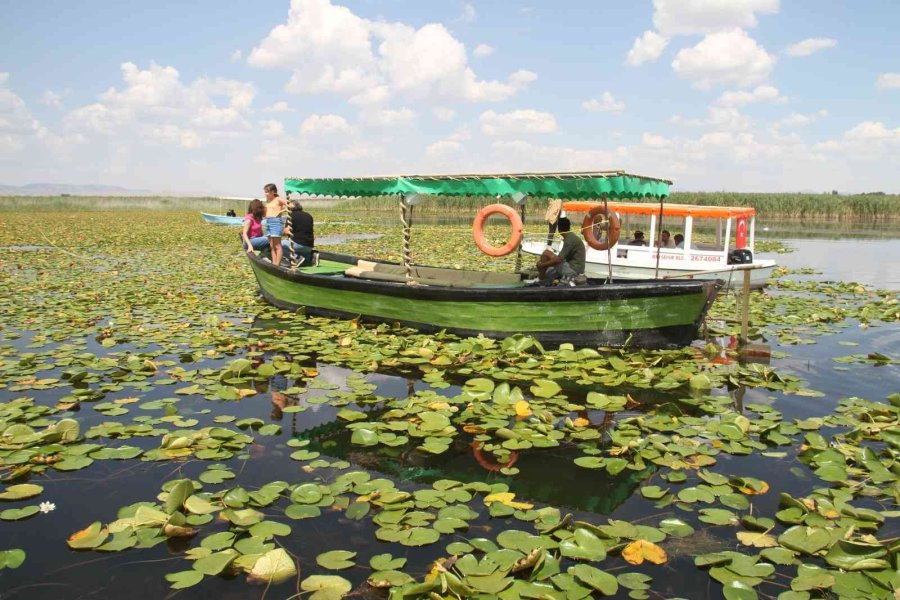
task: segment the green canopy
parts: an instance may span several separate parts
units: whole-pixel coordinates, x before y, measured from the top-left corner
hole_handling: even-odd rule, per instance
[[[630,174],[620,171],[599,172],[496,174],[442,175],[423,175],[347,178],[285,178],[285,188],[286,192],[333,196],[371,196],[417,194],[454,196],[512,196],[518,194],[534,197],[591,200],[600,198],[604,194],[616,199],[625,199],[668,196],[670,181]]]

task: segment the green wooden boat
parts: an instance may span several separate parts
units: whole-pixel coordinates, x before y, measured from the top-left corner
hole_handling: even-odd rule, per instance
[[[264,297],[275,306],[293,310],[303,307],[308,314],[411,326],[425,332],[447,331],[464,337],[480,335],[500,339],[519,333],[531,336],[543,343],[617,347],[680,348],[697,338],[702,321],[720,286],[717,282],[657,280],[622,283],[590,278],[585,285],[541,287],[527,285],[523,274],[438,268],[413,264],[409,255],[409,216],[415,203],[430,195],[509,195],[519,204],[526,197],[635,197],[668,193],[667,182],[615,172],[583,174],[417,176],[402,178],[320,179],[287,179],[286,191],[341,196],[399,194],[404,228],[403,265],[321,252],[317,266],[284,267],[276,265],[251,253],[247,255]]]

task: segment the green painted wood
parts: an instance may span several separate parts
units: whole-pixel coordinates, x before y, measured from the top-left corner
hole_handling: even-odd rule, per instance
[[[252,264],[257,278],[264,291],[283,303],[315,307],[352,314],[426,324],[441,327],[499,332],[520,333],[551,331],[630,331],[693,324],[701,312],[705,301],[702,293],[608,301],[560,301],[468,302],[416,299],[355,291],[332,289],[280,278]]]

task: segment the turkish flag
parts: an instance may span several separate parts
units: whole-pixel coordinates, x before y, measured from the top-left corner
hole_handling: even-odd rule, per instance
[[[747,247],[747,217],[743,216],[736,219],[736,230],[735,247],[739,249]]]

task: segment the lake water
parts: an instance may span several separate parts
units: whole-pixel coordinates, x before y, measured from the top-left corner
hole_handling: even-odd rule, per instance
[[[654,473],[627,471],[614,476],[583,470],[572,462],[581,452],[574,446],[522,452],[515,464],[520,474],[509,477],[485,467],[472,450],[472,436],[459,436],[448,452],[437,456],[382,447],[371,449],[351,445],[349,432],[336,419],[339,408],[324,400],[330,392],[345,390],[353,372],[317,356],[296,357],[306,367],[317,370],[322,389],[311,390],[302,400],[303,412],[285,413],[282,391],[302,382],[276,377],[257,386],[257,394],[238,402],[209,402],[193,395],[180,399],[178,413],[209,426],[219,413],[281,425],[281,434],[256,438],[243,459],[226,461],[238,474],[237,483],[249,489],[280,479],[291,483],[333,478],[340,473],[324,468],[310,474],[289,458],[288,439],[302,440],[328,460],[346,460],[356,468],[395,481],[398,487],[414,490],[440,480],[506,482],[517,498],[543,506],[556,506],[591,521],[646,519],[659,512],[637,492],[641,485],[661,483]],[[206,577],[201,584],[175,596],[163,575],[192,568],[182,555],[201,539],[179,538],[152,548],[109,553],[71,551],[64,538],[95,520],[110,523],[121,505],[154,500],[163,482],[180,477],[197,478],[210,462],[197,460],[154,462],[103,460],[72,474],[52,471],[32,479],[46,488],[39,500],[53,500],[57,510],[20,522],[0,521],[0,548],[25,548],[28,557],[20,568],[0,570],[0,599],[117,598],[288,598],[296,592],[293,581],[266,589],[246,584],[243,577]],[[900,352],[900,326],[897,322],[865,329],[855,324],[808,345],[773,345],[777,354],[769,363],[780,372],[801,377],[809,388],[824,392],[823,397],[811,398],[758,388],[713,391],[713,395],[731,395],[738,406],[762,403],[784,413],[785,420],[827,416],[843,397],[856,396],[879,402],[900,389],[900,366],[838,363],[833,360],[854,353],[876,352],[896,358]],[[484,509],[468,530],[421,549],[375,541],[370,520],[350,521],[339,511],[326,512],[319,518],[297,521],[286,520],[282,507],[262,509],[271,519],[290,523],[293,533],[280,541],[298,559],[302,575],[327,572],[315,565],[315,556],[328,549],[356,550],[356,565],[367,565],[369,557],[385,551],[409,559],[406,571],[420,577],[449,541],[494,536],[502,529],[529,529],[528,524],[511,519],[491,519]],[[900,235],[887,234],[806,238],[772,230],[764,236],[777,236],[795,251],[773,256],[783,267],[815,269],[821,274],[799,275],[797,279],[852,281],[873,287],[900,290]],[[666,597],[721,598],[721,588],[693,566],[692,553],[734,548],[733,531],[707,531],[704,550],[672,550],[666,567],[641,566],[628,569],[654,576],[654,589]],[[777,473],[758,457],[722,456],[720,470],[768,480],[774,490],[802,494],[815,483],[797,458],[788,458]],[[396,400],[432,388],[420,372],[383,370],[365,376],[377,395]],[[357,588],[361,597],[384,597],[367,589],[364,581],[371,570],[360,566],[339,573]],[[640,404],[655,405],[673,400],[673,393],[643,389],[629,391]],[[85,406],[74,415],[83,430],[112,419]],[[755,512],[772,515],[778,504],[777,491],[754,498]],[[29,390],[37,405],[53,406],[62,394],[59,390]],[[172,397],[173,385],[139,392],[141,403]],[[2,341],[16,353],[25,352],[35,333],[22,331],[19,339]],[[449,399],[461,393],[466,376],[449,378],[450,387],[434,390]],[[233,358],[192,362],[191,369],[219,369]],[[126,442],[148,451],[158,446],[159,439],[134,437]],[[279,321],[257,319],[251,326],[257,330],[280,329]],[[616,415],[595,411],[585,415],[591,422],[615,421]],[[582,400],[591,389],[565,388],[570,401]],[[349,403],[345,408],[367,411],[376,416],[386,409]],[[688,512],[674,512],[700,529],[710,529]],[[23,394],[0,388],[0,402],[9,402]],[[898,535],[896,523],[882,532],[884,538]],[[88,350],[102,354],[103,348],[92,340]],[[62,368],[40,375],[58,378]],[[126,420],[137,414],[161,415],[134,409]],[[619,414],[639,414],[640,406]],[[225,312],[224,318],[247,318]],[[225,530],[220,522],[207,528]]]

